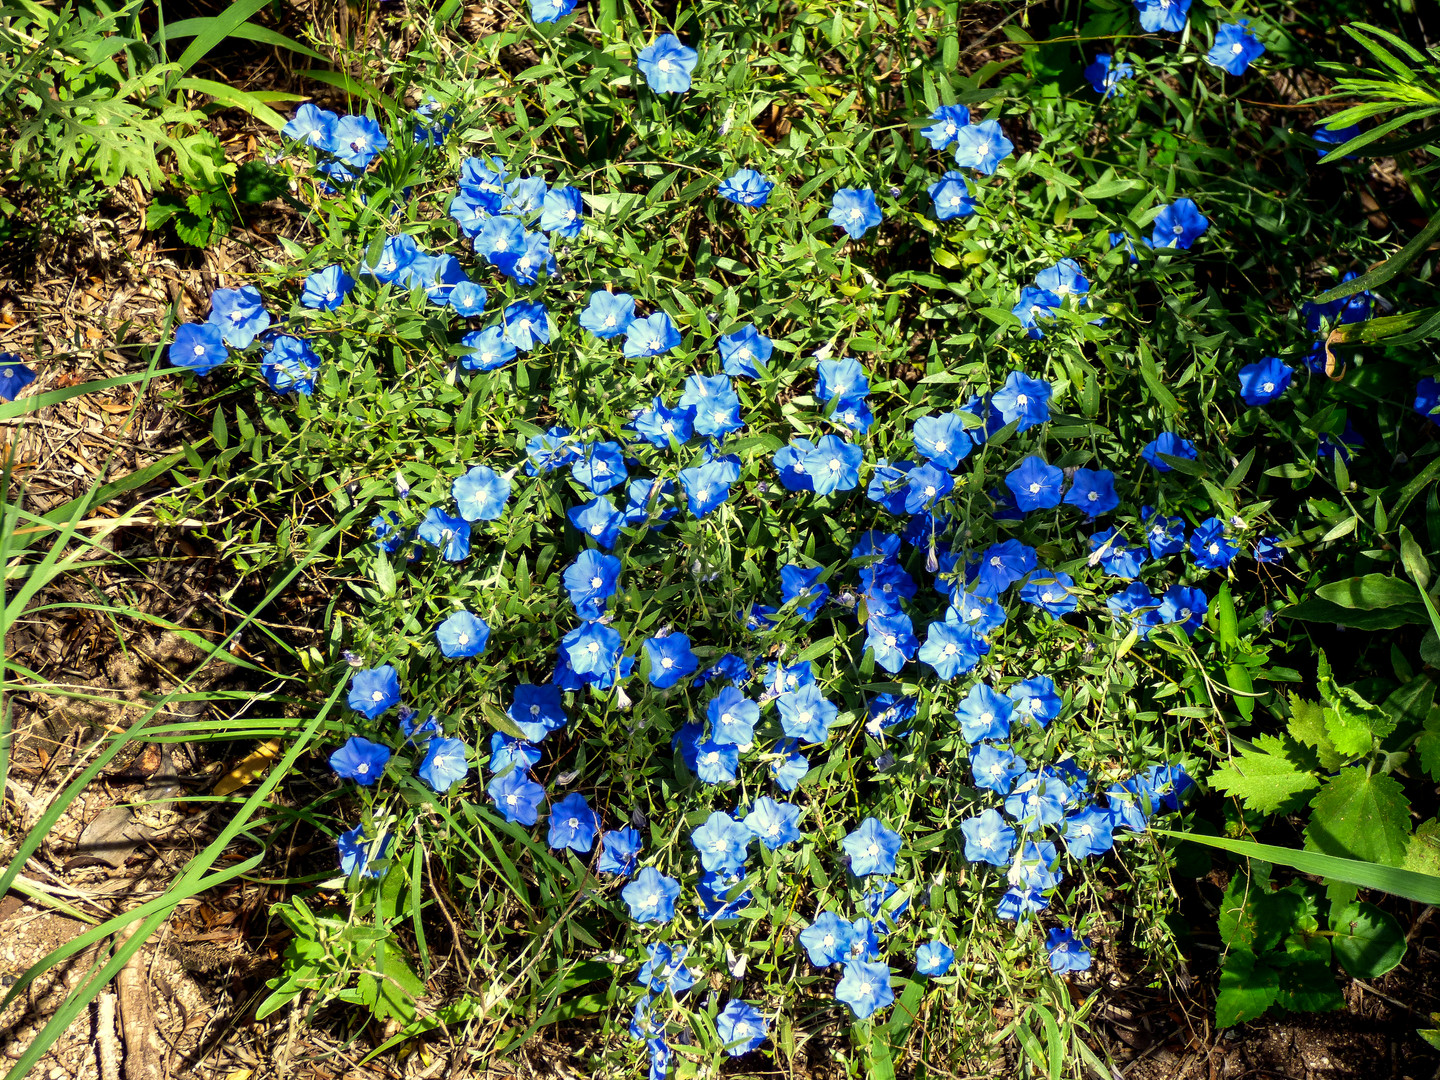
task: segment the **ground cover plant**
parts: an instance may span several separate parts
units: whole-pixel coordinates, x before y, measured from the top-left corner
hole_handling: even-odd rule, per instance
[[[505,1016],[479,1055],[505,1051],[551,1025],[589,1023],[591,1065],[659,1076],[809,1062],[830,1075],[888,1075],[1011,1059],[1044,1076],[1106,1069],[1088,1032],[1104,959],[1161,972],[1179,959],[1174,879],[1209,872],[1209,858],[1170,833],[1255,835],[1265,815],[1310,811],[1303,839],[1312,852],[1434,878],[1436,743],[1428,560],[1438,534],[1428,267],[1405,257],[1363,273],[1413,237],[1374,238],[1309,192],[1315,170],[1355,183],[1365,154],[1392,153],[1424,193],[1427,57],[1380,29],[1356,31],[1389,74],[1361,87],[1376,103],[1300,131],[1251,114],[1246,81],[1307,55],[1307,16],[1283,6],[1089,2],[1029,28],[1002,7],[962,68],[958,14],[940,9],[695,6],[667,17],[621,5],[540,5],[465,49],[442,48],[454,7],[435,12],[428,44],[394,61],[342,111],[301,105],[270,158],[310,228],[251,279],[215,291],[209,317],[167,331],[163,354],[208,414],[210,436],[178,462],[164,513],[202,523],[236,568],[274,590],[304,571],[323,576],[325,647],[306,652],[305,739],[320,739],[329,773],[315,798],[272,807],[268,827],[333,838],[332,859],[274,911],[293,936],[256,1016],[345,1002],[390,1025],[377,1054],[434,1031]],[[1404,957],[1403,931],[1335,863],[1326,896],[1255,866],[1230,880],[1219,921],[1226,949],[1217,1022],[1338,1005],[1332,965],[1375,978]],[[1333,625],[1402,632],[1353,648],[1340,679],[1319,650]],[[458,962],[463,985],[438,1003],[427,989],[438,967]],[[1433,886],[1396,877],[1392,891],[1421,900]],[[1235,802],[1197,807],[1197,781]]]

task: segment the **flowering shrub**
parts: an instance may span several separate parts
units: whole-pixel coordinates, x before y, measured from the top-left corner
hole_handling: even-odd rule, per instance
[[[1052,978],[1084,975],[1100,942],[1116,939],[1121,901],[1163,942],[1161,889],[1175,858],[1148,830],[1157,816],[1178,813],[1226,723],[1254,716],[1257,681],[1288,679],[1254,636],[1297,592],[1236,600],[1237,584],[1303,553],[1296,522],[1280,523],[1261,485],[1338,476],[1361,443],[1333,404],[1288,428],[1305,452],[1273,466],[1238,447],[1302,392],[1324,399],[1328,385],[1272,353],[1304,353],[1345,314],[1311,307],[1290,327],[1263,298],[1244,298],[1247,331],[1221,305],[1205,264],[1247,252],[1244,176],[1214,184],[1166,138],[1163,100],[1146,90],[1179,48],[1238,78],[1279,31],[1254,19],[1207,29],[1214,47],[1163,41],[1125,58],[1096,53],[1074,67],[1075,90],[1032,109],[1021,74],[997,90],[928,53],[897,85],[876,92],[855,52],[864,103],[829,101],[804,34],[755,65],[753,32],[708,7],[673,34],[603,23],[590,45],[563,4],[487,44],[502,53],[521,40],[541,57],[514,82],[424,82],[428,103],[412,115],[338,115],[304,104],[284,132],[289,166],[314,215],[314,241],[257,283],[216,291],[209,320],[178,328],[169,360],[213,381],[254,369],[269,388],[216,420],[215,485],[205,494],[291,505],[284,536],[226,534],[240,564],[261,568],[323,513],[373,507],[370,532],[352,537],[330,577],[348,590],[325,614],[336,661],[317,677],[349,680],[324,819],[338,838],[342,889],[371,925],[425,962],[424,899],[459,908],[493,968],[538,976],[544,1007],[628,1015],[636,1053],[657,1077],[681,1059],[793,1051],[796,1029],[819,1007],[871,1025],[867,1053],[887,1063],[924,998],[1009,993],[1068,1005]],[[851,28],[872,52],[891,30],[875,13],[799,20],[838,49]],[[1119,142],[1070,152],[1088,130],[1153,137],[1161,152],[1137,165]],[[1145,31],[1181,32],[1188,1],[1136,3]],[[423,1032],[412,992],[356,999]],[[268,1008],[293,999],[309,958],[297,948]],[[463,1020],[508,993],[500,983],[447,1014]],[[420,985],[392,948],[382,969],[402,988]],[[759,123],[773,103],[790,127]],[[1275,133],[1298,156],[1310,140]]]

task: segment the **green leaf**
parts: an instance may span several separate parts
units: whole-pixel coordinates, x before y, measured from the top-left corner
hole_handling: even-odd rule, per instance
[[[1403,605],[1420,603],[1418,591],[1410,582],[1385,574],[1368,574],[1323,585],[1314,591],[1317,596],[1344,608],[1366,611],[1380,610]]]
[[[1318,681],[1320,691],[1331,707],[1325,711],[1326,730],[1337,751],[1353,759],[1372,751],[1374,740],[1383,738],[1394,730],[1395,723],[1384,711],[1368,702],[1352,689],[1335,684],[1327,673],[1322,673]]]
[[[1274,1004],[1291,1011],[1302,1012],[1334,1011],[1344,1007],[1345,1002],[1332,972],[1331,948],[1326,938],[1297,933],[1286,939],[1284,952],[1266,957],[1277,969],[1280,987]]]
[[[1397,606],[1371,611],[1346,608],[1325,599],[1314,598],[1280,610],[1277,614],[1284,617],[1306,621],[1341,625],[1365,631],[1395,628],[1406,625],[1427,623],[1429,618],[1423,607],[1414,605]]]
[[[238,201],[253,204],[257,204],[280,198],[288,191],[288,183],[284,175],[259,159],[242,164],[238,169],[235,178],[235,196]]]
[[[1410,870],[1313,852],[1187,831],[1183,832],[1151,827],[1153,833],[1221,849],[1245,857],[1285,866],[1303,873],[1379,890],[1424,904],[1440,905],[1440,878]]]
[[[1440,234],[1440,212],[1436,212],[1426,225],[1402,250],[1375,269],[1334,287],[1316,298],[1315,303],[1325,303],[1355,295],[1383,284],[1421,257],[1435,237]]]
[[[1219,981],[1219,992],[1216,1002],[1216,1024],[1222,1028],[1257,1019],[1274,1003],[1279,992],[1279,978],[1277,972],[1248,949],[1234,948],[1226,957]]]
[[[1351,766],[1340,771],[1311,801],[1312,817],[1305,830],[1307,849],[1339,857],[1375,862],[1394,867],[1401,865],[1410,838],[1409,803],[1398,781],[1387,775],[1370,775],[1363,766]]]
[[[1405,870],[1440,878],[1440,820],[1432,818],[1417,826],[1406,851],[1406,855],[1402,865]]]
[[[1247,808],[1265,813],[1290,812],[1304,804],[1298,797],[1320,785],[1321,780],[1304,766],[1303,752],[1298,744],[1271,736],[1263,736],[1255,741],[1258,749],[1246,749],[1213,772],[1210,779],[1212,787],[1241,799]]]
[[[1334,952],[1347,972],[1356,978],[1369,979],[1378,978],[1396,967],[1403,959],[1407,950],[1405,934],[1396,920],[1389,914],[1370,903],[1352,903],[1342,910],[1337,918],[1331,918],[1335,934],[1333,941]]]
[[[1348,759],[1339,753],[1329,738],[1325,719],[1327,711],[1321,703],[1304,700],[1292,693],[1289,698],[1292,713],[1288,725],[1291,733],[1297,740],[1315,750],[1321,767],[1328,771],[1338,769]]]
[[[1233,876],[1223,898],[1218,920],[1221,938],[1227,946],[1262,953],[1275,948],[1286,935],[1292,932],[1303,906],[1302,898],[1294,890],[1267,891],[1266,883],[1248,873],[1240,872]]]

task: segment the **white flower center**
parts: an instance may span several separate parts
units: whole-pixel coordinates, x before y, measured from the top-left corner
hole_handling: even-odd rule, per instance
[[[661,431],[668,435],[674,432],[674,426],[671,421],[667,420],[661,424]]]
[[[894,648],[897,644],[897,637],[893,633],[885,636],[884,641],[887,647]]]
[[[598,537],[604,532],[604,528],[603,524],[598,523],[591,526],[589,531],[594,536]]]
[[[952,643],[947,643],[944,648],[944,655],[949,656],[956,654],[957,650],[956,646]]]
[[[193,354],[198,357],[203,355],[205,351],[204,345],[196,345],[193,350]],[[8,379],[12,377],[13,373],[11,369],[7,369],[3,372],[4,378]]]
[[[849,213],[850,220],[855,221],[861,220],[863,217],[863,213],[861,209],[857,208],[852,208]]]
[[[1243,51],[1243,45],[1237,41],[1231,47],[1231,51],[1233,55],[1240,55]]]
[[[466,645],[470,639],[468,634],[464,633],[460,633],[457,637],[458,644],[462,646]]]
[[[871,843],[866,850],[866,853],[870,856],[875,856],[879,854],[880,850],[879,846],[875,843]]]
[[[617,323],[616,317],[613,315],[607,315],[603,325],[607,327],[614,327]]]
[[[666,669],[673,667],[674,663],[673,659],[669,657],[662,657],[661,662],[661,666]]]
[[[1209,553],[1213,555],[1218,554],[1219,548],[1217,543],[1211,543],[1208,548]]]
[[[670,60],[668,58],[659,60],[657,66],[659,71],[663,73],[668,73],[673,70],[673,66]]]
[[[720,758],[718,751],[712,751],[707,754],[705,759],[707,764],[715,764],[719,762]]]
[[[597,590],[603,586],[603,579],[599,575],[591,578],[590,583],[590,587]]]
[[[1033,483],[1029,486],[1029,490],[1031,494],[1038,494],[1041,489],[1041,485],[1037,483]]]
[[[927,485],[924,490],[927,497],[932,498],[937,494],[937,488],[933,485]]]
[[[578,828],[579,823],[577,818],[571,817],[566,823],[567,827],[573,830]]]
[[[369,764],[362,762],[357,767],[356,771],[361,774],[368,774],[369,770]]]
[[[600,650],[598,643],[594,642],[590,642],[588,645],[588,650],[591,654],[593,656],[598,654]]]
[[[384,693],[378,690],[371,693],[372,701],[377,703],[384,700]]]
[[[516,805],[517,801],[517,797],[514,793],[505,795],[507,805],[512,806]]]
[[[1263,384],[1262,388],[1264,392],[1269,393],[1274,390],[1274,383],[1268,381]]]
[[[837,472],[841,470],[843,466],[841,461],[836,458],[832,458],[828,463],[829,469],[833,472]]]

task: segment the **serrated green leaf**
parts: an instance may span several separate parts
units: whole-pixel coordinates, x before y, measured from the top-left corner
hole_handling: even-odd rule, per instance
[[[1321,767],[1328,771],[1336,770],[1348,760],[1338,752],[1328,736],[1325,720],[1326,709],[1321,703],[1307,701],[1292,693],[1289,696],[1291,715],[1288,726],[1292,735],[1303,744],[1315,750]]]
[[[242,202],[256,204],[280,198],[288,191],[288,183],[284,175],[261,160],[254,160],[243,164],[237,169],[235,177],[235,198]]]
[[[1440,878],[1440,819],[1432,818],[1417,826],[1409,844],[1402,867],[1407,870]]]
[[[1352,689],[1337,685],[1328,676],[1318,679],[1320,691],[1330,706],[1325,712],[1326,730],[1337,751],[1352,758],[1370,753],[1374,740],[1382,738],[1394,731],[1395,722],[1382,710],[1367,701]]]
[[[1216,1002],[1216,1024],[1222,1028],[1257,1019],[1274,1003],[1279,992],[1279,977],[1275,969],[1260,960],[1249,949],[1231,949],[1226,957],[1219,981],[1219,992]]]
[[[1266,813],[1284,812],[1298,808],[1304,803],[1299,797],[1319,786],[1320,778],[1305,768],[1301,759],[1302,751],[1300,744],[1270,737],[1257,740],[1257,750],[1246,749],[1213,772],[1210,779],[1211,786],[1223,792],[1241,798],[1247,808]]]
[[[1305,831],[1307,849],[1335,856],[1397,866],[1402,862],[1410,839],[1409,818],[1410,805],[1398,781],[1384,774],[1370,775],[1363,766],[1350,766],[1342,770],[1320,790],[1311,802],[1312,815]]]

